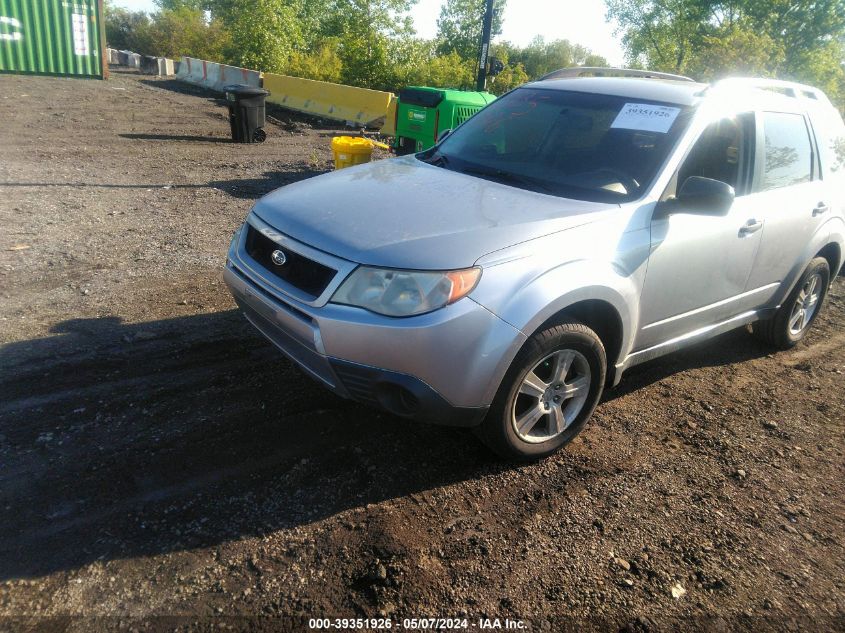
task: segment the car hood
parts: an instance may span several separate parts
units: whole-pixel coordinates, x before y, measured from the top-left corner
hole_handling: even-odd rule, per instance
[[[618,205],[579,201],[532,192],[433,166],[409,156],[374,162],[329,173],[283,187],[260,199],[252,209],[255,214],[282,233],[320,250],[357,263],[398,268],[433,269],[454,269],[472,266],[481,256],[513,245],[590,222],[618,209]]]

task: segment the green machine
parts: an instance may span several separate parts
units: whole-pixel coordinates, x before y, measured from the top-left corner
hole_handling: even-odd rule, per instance
[[[443,131],[453,129],[472,116],[497,97],[487,92],[469,92],[428,87],[409,87],[400,91],[396,111],[396,127],[394,147],[398,155],[407,154],[425,150],[434,145]]]
[[[471,117],[497,97],[485,91],[487,78],[497,76],[504,68],[502,62],[489,56],[495,0],[485,0],[485,13],[483,17],[475,92],[425,87],[409,87],[400,91],[396,109],[394,150],[400,155],[426,150],[434,145],[444,131],[453,129]]]

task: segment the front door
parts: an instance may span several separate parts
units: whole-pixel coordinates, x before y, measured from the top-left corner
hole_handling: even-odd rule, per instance
[[[716,121],[707,127],[687,155],[664,196],[669,198],[689,176],[700,176],[725,182],[735,188],[737,196],[729,212],[722,217],[679,213],[653,219],[651,227],[651,251],[641,299],[640,327],[635,345],[635,351],[643,350],[721,321],[742,311],[746,302],[744,294],[760,243],[763,220],[757,217],[747,193],[750,188],[755,142],[755,119],[751,112]]]

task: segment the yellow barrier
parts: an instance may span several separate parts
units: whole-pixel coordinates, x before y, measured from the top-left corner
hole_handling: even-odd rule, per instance
[[[379,132],[384,135],[391,136],[396,136],[396,112],[398,101],[395,95],[391,95],[391,99],[386,113],[385,122]]]
[[[395,96],[391,93],[325,82],[268,73],[264,73],[263,87],[272,93],[267,100],[287,108],[327,118],[343,121],[349,121],[367,126],[376,126],[385,118],[389,107]]]

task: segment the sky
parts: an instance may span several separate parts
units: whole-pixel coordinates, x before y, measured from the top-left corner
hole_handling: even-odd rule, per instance
[[[622,65],[623,53],[620,42],[613,34],[613,26],[605,22],[605,5],[603,0],[582,0],[577,3],[558,0],[510,0],[506,6],[503,24],[503,34],[496,39],[507,40],[521,46],[528,44],[535,35],[542,35],[546,40],[567,39],[574,43],[580,44],[605,57],[613,65]],[[417,32],[421,37],[430,38],[436,34],[436,23],[442,0],[419,0],[411,12]],[[155,7],[152,0],[115,0],[114,4],[135,10],[153,11]]]

